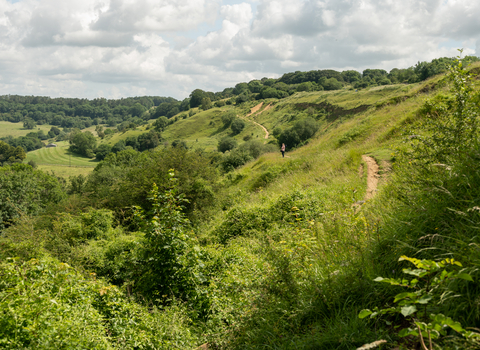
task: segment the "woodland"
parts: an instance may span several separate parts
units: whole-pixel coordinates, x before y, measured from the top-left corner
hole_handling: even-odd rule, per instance
[[[167,97],[135,97],[118,100],[54,98],[29,96],[0,96],[0,202],[0,348],[21,349],[480,349],[480,340],[480,144],[480,58],[469,56],[421,62],[407,69],[351,71],[322,70],[287,73],[278,79],[262,78],[214,93],[196,89],[183,102]],[[280,152],[281,144],[287,144],[285,159]]]

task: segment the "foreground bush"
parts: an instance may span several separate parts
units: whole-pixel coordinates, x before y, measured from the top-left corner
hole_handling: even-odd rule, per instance
[[[160,312],[155,308],[148,309],[131,301],[117,288],[91,278],[85,278],[68,265],[49,258],[39,260],[34,259],[23,263],[10,258],[0,264],[0,311],[3,315],[0,319],[0,347],[6,349],[157,349],[193,348],[198,345],[198,341],[185,326],[186,318],[182,316],[185,312],[175,305]]]

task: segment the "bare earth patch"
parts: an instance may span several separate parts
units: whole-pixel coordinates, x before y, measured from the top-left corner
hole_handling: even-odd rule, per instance
[[[259,111],[262,106],[263,106],[263,102],[260,103],[254,107],[252,108],[251,109],[250,113],[245,116],[248,117]]]
[[[379,167],[375,160],[371,157],[364,155],[362,155],[362,159],[367,163],[367,190],[365,196],[365,201],[370,199],[374,197],[378,185],[379,173],[378,175]]]

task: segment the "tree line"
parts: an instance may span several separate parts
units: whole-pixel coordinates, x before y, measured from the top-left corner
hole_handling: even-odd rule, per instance
[[[105,124],[112,128],[120,125],[121,130],[132,123],[139,125],[150,119],[157,119],[162,116],[169,119],[178,114],[198,107],[204,110],[214,107],[220,107],[226,104],[238,104],[256,99],[275,98],[280,99],[301,91],[338,90],[348,85],[356,89],[379,85],[386,85],[398,83],[416,83],[447,71],[448,67],[454,62],[454,58],[443,57],[427,62],[419,62],[414,66],[404,69],[394,68],[388,72],[382,69],[366,69],[361,73],[354,70],[337,71],[329,69],[303,72],[299,71],[284,74],[278,79],[266,78],[239,83],[220,92],[212,92],[196,89],[191,92],[188,98],[179,101],[171,97],[148,96],[113,99],[97,98],[92,100],[75,98],[54,98],[38,96],[28,96],[8,95],[0,96],[0,120],[15,122],[24,122],[24,128],[33,129],[37,125],[47,124],[59,127],[84,129],[93,125]],[[480,61],[477,56],[465,56],[464,62],[469,63]]]

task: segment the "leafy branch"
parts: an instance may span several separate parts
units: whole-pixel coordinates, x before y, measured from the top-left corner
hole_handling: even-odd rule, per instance
[[[457,270],[463,266],[459,261],[447,258],[441,261],[423,260],[402,256],[398,261],[407,261],[413,264],[416,268],[404,268],[402,273],[414,277],[409,279],[405,278],[389,278],[377,277],[374,281],[407,288],[410,290],[397,294],[394,299],[396,306],[380,309],[376,306],[373,310],[365,309],[358,314],[360,319],[368,317],[373,318],[380,315],[393,314],[401,314],[410,321],[410,327],[402,329],[399,333],[400,337],[412,336],[419,337],[423,350],[433,350],[432,339],[438,339],[446,334],[448,328],[452,329],[468,339],[480,342],[480,334],[464,329],[460,323],[442,314],[435,314],[431,312],[434,307],[442,302],[452,293],[448,288],[448,283],[456,279],[461,279],[473,282],[471,275],[465,272],[465,269]],[[425,343],[425,339],[428,339],[429,348]]]

